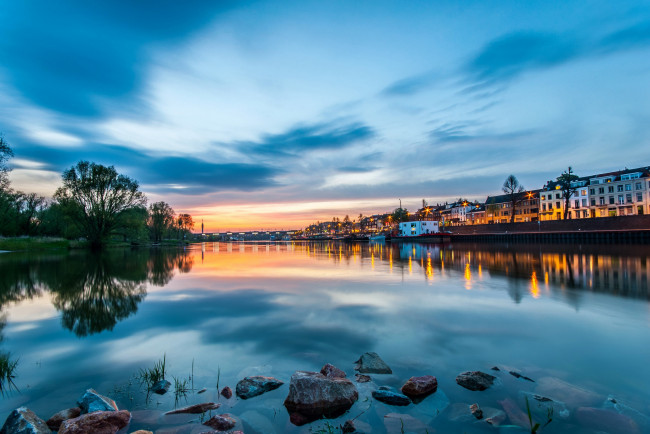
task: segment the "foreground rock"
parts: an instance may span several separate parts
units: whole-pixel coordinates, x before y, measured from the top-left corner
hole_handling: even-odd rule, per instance
[[[352,382],[348,378],[328,377],[318,372],[296,371],[291,377],[288,396],[283,403],[290,413],[292,424],[301,425],[322,417],[331,418],[338,417],[350,408],[358,398],[358,391]]]
[[[220,394],[226,398],[226,399],[230,399],[232,396],[233,395],[232,390],[230,387],[226,386],[221,390]]]
[[[172,384],[168,381],[163,379],[154,384],[151,388],[151,391],[157,394],[158,394],[162,395],[166,393],[171,385]]]
[[[98,411],[119,411],[115,401],[105,396],[101,395],[93,389],[88,389],[81,398],[77,402],[82,411],[82,414],[95,412]]]
[[[483,418],[483,411],[482,411],[477,403],[473,403],[475,404],[470,405],[470,411],[473,416],[477,419],[479,419],[479,420]]]
[[[403,394],[411,398],[421,398],[429,395],[437,390],[438,384],[436,377],[427,375],[426,376],[412,377],[402,386],[401,391]]]
[[[361,373],[391,374],[392,374],[391,368],[381,359],[377,353],[373,352],[365,352],[356,362],[355,370],[359,371]]]
[[[57,413],[50,417],[46,422],[49,428],[55,431],[59,430],[61,424],[66,420],[75,418],[81,415],[82,410],[78,407],[74,407],[69,409],[63,410]]]
[[[84,414],[76,418],[64,421],[60,427],[59,434],[83,434],[87,433],[102,434],[114,434],[129,424],[130,420],[130,413],[124,409],[119,411],[97,411],[92,413]]]
[[[0,434],[50,434],[51,431],[47,424],[34,413],[26,407],[21,407],[12,411],[7,418],[0,432]]]
[[[345,372],[338,368],[328,363],[328,364],[324,365],[320,372],[325,376],[329,378],[346,378],[346,376]]]
[[[402,394],[386,386],[383,386],[378,389],[372,392],[372,396],[379,401],[383,402],[390,405],[401,406],[406,406],[411,404],[411,399],[405,395]]]
[[[248,399],[278,388],[285,383],[275,378],[263,376],[253,376],[247,377],[237,383],[236,388],[236,392],[237,396],[243,399]]]
[[[203,424],[219,431],[226,431],[231,429],[235,427],[236,421],[231,415],[227,414],[218,415],[214,416]]]
[[[206,411],[218,409],[222,404],[211,402],[205,403],[197,404],[164,413],[165,415],[182,414],[201,414],[206,412]]]
[[[481,391],[485,390],[490,387],[494,383],[495,377],[489,374],[479,371],[468,371],[460,374],[456,377],[456,382],[461,386],[467,389],[474,391]]]

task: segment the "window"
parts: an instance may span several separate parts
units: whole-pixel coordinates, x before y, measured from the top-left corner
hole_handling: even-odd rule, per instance
[[[625,184],[625,191],[631,191],[632,189],[631,187],[633,186],[630,184]]]
[[[632,203],[632,195],[633,194],[630,193],[626,194],[626,203]]]
[[[541,198],[543,200],[545,200],[545,195],[542,195]]]
[[[575,200],[574,203],[574,208],[579,208],[580,206],[580,202],[579,200]]]
[[[637,202],[642,202],[643,200],[643,194],[639,192],[640,193],[636,193],[636,198]]]
[[[617,187],[617,191],[620,192],[624,191],[623,190],[623,185],[621,184],[620,183]]]
[[[582,199],[582,205],[583,207],[587,207],[587,199]]]
[[[608,186],[608,193],[613,193],[614,191],[614,187],[612,186]]]
[[[592,196],[593,195],[595,194],[595,190],[594,188],[590,188],[589,192]]]
[[[546,204],[542,204],[542,211],[544,211],[545,213],[546,209]]]
[[[560,194],[558,193],[556,193],[555,197],[556,199],[560,199]]]
[[[614,196],[609,196],[609,204],[613,204],[615,203]]]
[[[598,192],[600,194],[604,194],[604,187],[599,187]]]
[[[600,180],[599,180],[595,179],[597,180],[592,180],[592,184],[600,184]]]
[[[595,198],[591,198],[591,206],[596,206],[596,202]]]
[[[637,190],[641,190],[642,188],[642,184],[641,182],[637,182],[635,185],[635,189]]]
[[[585,196],[586,194],[586,189],[582,189],[584,190],[581,190],[580,194],[581,196]]]
[[[561,204],[560,202],[556,202],[556,203],[555,207],[557,208],[561,208]]]
[[[624,202],[623,195],[618,195],[618,202],[619,204],[623,204]]]
[[[605,199],[604,197],[600,197],[599,200],[599,205],[604,205],[605,203]]]

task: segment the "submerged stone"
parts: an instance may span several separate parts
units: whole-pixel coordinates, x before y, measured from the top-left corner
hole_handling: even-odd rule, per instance
[[[518,378],[526,380],[532,382],[534,382],[534,380],[515,371],[509,371],[510,374],[516,378]]]
[[[115,401],[105,396],[101,395],[93,389],[88,389],[77,402],[82,411],[82,414],[95,412],[98,411],[119,411]]]
[[[322,417],[331,418],[338,417],[350,408],[358,398],[358,391],[352,382],[348,378],[328,377],[318,372],[296,371],[291,378],[288,395],[283,404],[290,413],[292,424],[301,425]]]
[[[576,410],[575,417],[581,425],[599,432],[601,431],[605,432],[618,433],[635,434],[641,432],[638,426],[633,419],[625,415],[620,414],[610,410],[595,408],[581,407]]]
[[[456,378],[456,382],[461,386],[467,389],[474,391],[482,391],[487,389],[493,384],[496,377],[489,374],[478,371],[469,371],[459,374]]]
[[[361,374],[355,374],[355,381],[359,383],[366,383],[371,381],[371,377],[367,375]]]
[[[226,399],[230,399],[232,396],[233,395],[232,390],[230,387],[226,386],[221,390],[220,394],[226,398]]]
[[[238,382],[236,386],[236,392],[237,396],[243,399],[248,399],[278,388],[285,383],[275,378],[263,376],[254,376],[250,377],[246,377]]]
[[[355,362],[356,364],[355,369],[361,373],[391,374],[392,374],[391,368],[381,359],[377,353],[373,352],[366,352]]]
[[[11,412],[0,430],[0,434],[50,434],[51,431],[47,424],[34,413],[26,407],[19,407]]]
[[[401,406],[406,406],[411,404],[411,399],[407,396],[400,393],[385,386],[383,386],[378,389],[372,392],[372,396],[379,401],[383,402],[390,405]]]
[[[206,412],[206,411],[218,409],[222,404],[211,402],[206,403],[201,403],[166,412],[165,415],[184,414],[201,414]]]
[[[166,393],[171,385],[172,384],[168,381],[163,379],[159,381],[152,386],[150,390],[155,393],[158,394],[162,395]]]
[[[470,411],[473,416],[477,419],[479,419],[479,420],[483,418],[483,411],[482,411],[477,403],[475,403],[470,406]]]

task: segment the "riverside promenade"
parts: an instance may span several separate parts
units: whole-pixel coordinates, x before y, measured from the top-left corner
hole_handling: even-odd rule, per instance
[[[472,241],[525,242],[561,242],[565,243],[582,242],[607,243],[650,243],[650,215],[608,217],[566,220],[514,223],[504,223],[460,226],[448,228],[452,233],[451,238],[452,242]]]

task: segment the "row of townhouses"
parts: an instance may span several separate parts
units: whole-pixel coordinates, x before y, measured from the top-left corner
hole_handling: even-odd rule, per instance
[[[471,202],[466,200],[422,207],[414,213],[407,213],[408,220],[430,220],[444,222],[445,225],[470,225],[515,222],[529,222],[564,219],[565,203],[561,184],[556,181],[549,181],[540,189],[528,190],[517,194],[513,218],[512,196],[505,194],[486,197],[485,202]],[[567,218],[574,219],[650,214],[650,166],[576,178],[570,185],[576,192],[570,197]],[[306,228],[306,233],[371,232],[379,232],[395,225],[391,212],[363,217],[357,221],[339,222],[335,221],[319,223]]]
[[[567,218],[573,219],[650,214],[650,166],[582,177],[573,181],[570,186],[575,188],[575,193],[570,197]],[[565,200],[560,183],[556,181],[549,181],[540,189],[520,193],[520,201],[516,204],[514,222],[522,222],[564,219],[565,209]],[[488,196],[484,204],[452,204],[452,207],[472,207],[457,219],[451,219],[452,224],[478,224],[511,222],[512,212],[511,199],[507,194],[497,196]]]

